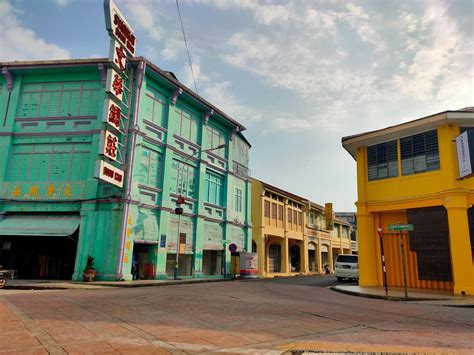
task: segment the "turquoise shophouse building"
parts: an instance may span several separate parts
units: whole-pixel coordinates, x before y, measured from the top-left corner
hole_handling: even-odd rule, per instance
[[[81,279],[88,255],[93,257],[99,280],[130,280],[134,278],[172,278],[177,258],[180,277],[224,277],[229,274],[231,257],[228,245],[234,242],[240,250],[250,250],[251,240],[250,183],[248,166],[250,145],[242,133],[245,127],[180,83],[172,73],[163,71],[143,57],[133,57],[128,62],[129,67],[124,94],[123,126],[116,135],[121,137],[118,154],[121,165],[103,155],[104,139],[104,113],[108,96],[105,90],[109,58],[0,63],[0,191],[0,264],[2,268],[17,270],[19,278]],[[114,178],[114,166],[124,170],[120,187],[100,178],[101,160],[109,165],[110,178]],[[182,216],[174,213],[180,196],[184,199]]]

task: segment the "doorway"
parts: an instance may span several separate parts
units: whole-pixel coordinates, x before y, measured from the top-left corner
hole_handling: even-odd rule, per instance
[[[309,243],[308,246],[308,255],[309,271],[314,272],[318,271],[317,270],[317,264],[316,251],[317,253],[316,247],[314,243]]]
[[[293,244],[290,249],[291,270],[291,272],[300,272],[301,270],[301,257],[300,248],[299,244]]]
[[[275,273],[281,272],[281,248],[280,244],[276,243],[272,243],[269,247],[269,268],[270,272]]]
[[[133,249],[133,254],[131,270],[132,275],[134,280],[145,279],[153,279],[156,275],[157,244],[146,243],[140,242],[135,241]]]
[[[74,272],[74,268],[77,248],[78,234],[78,230],[72,235],[67,237],[63,236],[6,236],[0,237],[0,266],[5,269],[17,270],[18,274],[18,278],[27,279],[55,279],[70,280]]]
[[[203,274],[207,276],[222,276],[223,260],[223,250],[203,250],[202,269]]]

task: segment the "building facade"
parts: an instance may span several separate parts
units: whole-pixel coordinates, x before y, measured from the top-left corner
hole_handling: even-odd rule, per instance
[[[357,244],[357,217],[355,212],[336,212],[335,215],[337,219],[343,220],[351,224],[351,232],[350,236],[351,242],[351,249],[353,254],[357,254],[358,249]]]
[[[323,272],[325,264],[333,271],[333,260],[340,253],[350,253],[350,224],[341,220],[327,219],[323,207],[306,199],[256,179],[252,177],[252,216],[253,234],[252,251],[258,254],[258,272],[260,277],[268,277],[298,275],[306,275]]]
[[[456,294],[474,294],[473,240],[474,236],[474,179],[471,171],[464,175],[463,167],[473,168],[468,156],[474,157],[474,108],[467,108],[457,111],[447,111],[380,130],[343,138],[341,143],[357,162],[358,191],[357,214],[359,237],[359,255],[360,286],[383,286],[381,259],[381,246],[383,242],[387,274],[388,286],[403,286],[402,255],[405,259],[408,287],[443,289],[452,290]],[[414,230],[403,232],[394,231],[398,224],[411,224]],[[459,145],[461,134],[466,141]]]
[[[248,175],[249,144],[241,132],[246,128],[181,84],[172,73],[163,71],[145,59],[139,57],[130,59],[128,86],[124,93],[123,103],[126,110],[122,113],[128,124],[116,134],[122,138],[123,147],[117,151],[126,170],[122,188],[97,178],[99,157],[106,162],[113,180],[116,161],[103,157],[104,137],[104,104],[110,95],[104,90],[109,59],[66,60],[62,61],[1,63],[3,75],[0,79],[0,146],[3,153],[0,158],[0,263],[3,267],[17,270],[20,278],[58,278],[80,280],[88,255],[94,257],[99,280],[132,280],[132,266],[135,278],[164,278],[172,276],[177,258],[179,265],[179,275],[191,277],[211,276],[222,277],[230,271],[230,254],[226,245],[233,242],[241,249],[249,250],[251,243],[250,199],[251,185]],[[176,203],[181,196],[183,215],[175,214]]]

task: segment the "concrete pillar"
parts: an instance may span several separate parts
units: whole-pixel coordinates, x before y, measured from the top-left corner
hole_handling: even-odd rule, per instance
[[[376,242],[377,232],[374,228],[374,215],[370,213],[357,213],[359,233],[359,286],[380,286],[378,281],[377,272],[377,263]]]
[[[301,264],[300,272],[302,272],[305,274],[309,274],[309,261],[308,248],[308,244],[307,240],[304,240],[299,243],[300,245],[300,266]]]
[[[322,265],[321,248],[321,242],[320,238],[318,238],[316,256],[316,264],[317,264],[316,268],[319,273],[322,273],[323,271]]]
[[[334,270],[334,263],[332,249],[332,240],[329,245],[328,252],[329,269],[332,271]]]
[[[290,270],[289,253],[289,247],[288,238],[286,237],[282,240],[281,245],[281,250],[282,254],[281,258],[282,260],[281,271],[286,274],[289,274]]]
[[[258,263],[259,275],[262,277],[266,277],[267,271],[268,270],[266,267],[267,261],[267,257],[265,239],[265,235],[259,235],[256,241],[257,245]]]
[[[474,279],[473,262],[470,241],[470,235],[467,208],[468,208],[466,196],[450,196],[447,200],[446,206],[448,217],[451,258],[454,287],[454,294],[474,295]]]

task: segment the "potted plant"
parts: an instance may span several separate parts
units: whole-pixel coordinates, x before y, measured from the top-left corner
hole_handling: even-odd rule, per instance
[[[87,258],[86,265],[86,266],[83,273],[83,280],[87,282],[91,282],[96,280],[97,272],[94,267],[94,262],[95,258],[89,255]]]

